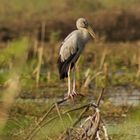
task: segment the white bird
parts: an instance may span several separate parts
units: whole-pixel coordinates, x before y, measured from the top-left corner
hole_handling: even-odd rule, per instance
[[[91,35],[94,39],[95,38],[95,34],[90,26],[88,22],[85,18],[79,18],[76,22],[76,24],[77,30],[75,30],[68,35],[64,40],[62,43],[59,54],[58,62],[58,66],[60,77],[60,79],[65,79],[63,78],[68,77],[68,97],[74,98],[72,97],[77,94],[75,88],[75,83],[76,85],[75,78],[75,65],[86,44],[89,40]],[[73,82],[72,93],[71,91],[71,87],[70,70],[73,69]]]

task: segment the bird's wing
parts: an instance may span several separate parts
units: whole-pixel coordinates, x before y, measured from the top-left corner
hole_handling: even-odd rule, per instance
[[[67,40],[78,33],[78,30],[75,30],[72,32],[66,37],[62,43],[66,42]]]
[[[68,59],[71,55],[75,54],[78,50],[78,33],[79,32],[75,31],[73,32],[69,35],[68,35],[62,44],[60,49],[60,53],[61,61],[63,62]]]
[[[59,56],[57,63],[58,64],[58,68],[60,76],[60,79],[65,79],[63,78],[68,77],[68,70],[70,65],[71,70],[75,64],[75,63],[79,57],[81,52],[80,49],[76,48],[78,49],[74,52],[76,53],[71,53],[68,58],[63,61],[62,60],[62,56]]]

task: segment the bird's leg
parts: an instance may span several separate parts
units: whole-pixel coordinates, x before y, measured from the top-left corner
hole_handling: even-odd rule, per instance
[[[71,85],[70,72],[71,64],[68,69],[68,97],[72,96],[71,95]]]
[[[76,76],[75,75],[76,69],[74,64],[73,71],[73,86],[72,93],[73,95],[77,95],[76,90],[76,77],[75,79]]]

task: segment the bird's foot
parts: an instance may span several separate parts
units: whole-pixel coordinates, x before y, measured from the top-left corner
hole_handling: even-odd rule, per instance
[[[79,95],[75,92],[77,91],[73,91],[73,92],[68,94],[68,97],[72,99],[73,100],[75,96]]]
[[[73,96],[77,96],[79,94],[74,90],[73,89],[72,94]]]

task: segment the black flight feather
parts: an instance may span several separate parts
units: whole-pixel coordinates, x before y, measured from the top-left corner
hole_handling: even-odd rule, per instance
[[[70,55],[66,60],[62,62],[61,57],[62,56],[59,56],[57,64],[58,64],[58,68],[60,77],[60,79],[65,79],[63,78],[68,77],[68,70],[70,65],[71,65],[71,69],[72,69],[74,65],[77,60],[76,58],[75,60],[76,56],[77,53],[73,53],[75,54]]]

